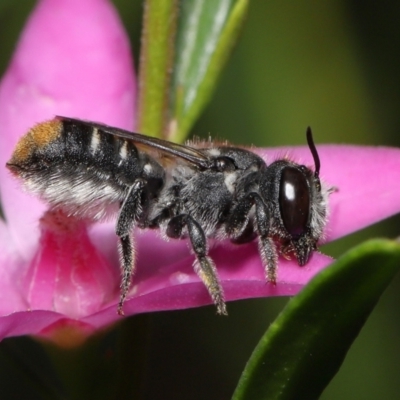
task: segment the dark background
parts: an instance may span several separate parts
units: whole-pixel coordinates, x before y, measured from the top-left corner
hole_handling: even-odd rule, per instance
[[[305,144],[305,128],[311,124],[316,143],[347,143],[400,146],[400,3],[393,1],[359,1],[273,0],[251,2],[248,17],[238,44],[219,84],[213,99],[193,130],[195,135],[224,138],[236,143],[268,146]],[[155,314],[150,317],[151,334],[146,367],[145,394],[147,399],[228,399],[252,350],[263,333],[288,300],[288,298],[249,300],[229,304],[229,317],[217,317],[213,307]],[[351,349],[340,371],[323,394],[322,399],[398,399],[400,391],[400,310],[400,278],[397,278],[386,292]],[[0,0],[0,73],[4,72],[24,21],[34,3],[30,0],[18,1]],[[399,216],[323,247],[323,251],[336,257],[352,246],[368,238],[377,236],[394,237],[399,235]],[[133,49],[137,62],[142,6],[141,1],[117,0],[116,5],[131,37]]]

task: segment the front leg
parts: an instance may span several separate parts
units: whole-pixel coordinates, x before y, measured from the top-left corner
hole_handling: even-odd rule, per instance
[[[132,276],[134,272],[135,261],[132,230],[142,211],[141,199],[145,182],[143,179],[137,179],[130,188],[124,201],[121,206],[118,217],[116,227],[116,233],[120,240],[119,247],[122,269],[122,275],[120,288],[121,292],[118,307],[118,314],[123,316],[123,305],[130,287]]]
[[[254,199],[256,210],[256,220],[259,239],[259,252],[261,256],[267,281],[275,284],[277,276],[277,252],[275,244],[273,240],[269,235],[270,217],[270,213],[268,208],[262,199],[259,194],[255,194]]]
[[[277,252],[273,239],[269,236],[270,214],[269,210],[259,194],[255,192],[251,192],[242,198],[233,209],[227,222],[226,230],[229,237],[234,240],[241,238],[245,234],[250,236],[252,232],[248,232],[246,228],[250,225],[250,213],[253,207],[255,207],[255,220],[258,236],[259,251],[264,268],[267,281],[275,284],[277,276]]]
[[[193,250],[196,256],[196,260],[193,266],[195,271],[206,287],[214,303],[217,307],[217,313],[227,315],[226,306],[224,300],[223,290],[219,282],[216,268],[214,263],[208,255],[207,242],[205,234],[200,224],[189,215],[185,214],[181,214],[174,217],[169,221],[166,232],[167,236],[174,238],[181,238],[185,226],[187,227],[189,236]]]
[[[251,193],[240,199],[240,200],[234,207],[232,211],[230,212],[229,217],[226,223],[226,231],[229,238],[233,241],[241,243],[246,241],[247,237],[250,236],[251,232],[248,232],[249,223],[251,224],[249,216],[251,210],[254,205],[254,197],[255,193]],[[245,237],[243,241],[243,236]]]

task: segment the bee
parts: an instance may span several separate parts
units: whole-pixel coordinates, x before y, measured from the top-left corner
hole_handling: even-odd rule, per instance
[[[135,267],[135,254],[132,242],[133,228],[161,230],[162,237],[176,239],[188,238],[195,257],[193,268],[206,287],[219,314],[227,314],[224,296],[215,265],[209,254],[208,239],[224,240],[228,239],[237,244],[246,243],[257,238],[259,251],[267,281],[276,284],[278,253],[288,258],[293,255],[300,266],[305,266],[316,247],[326,223],[328,190],[323,187],[320,180],[320,161],[309,127],[306,134],[309,148],[314,160],[314,170],[285,158],[277,160],[268,165],[263,159],[250,150],[207,142],[201,142],[182,145],[100,124],[66,117],[57,117],[33,127],[18,143],[7,166],[11,172],[22,180],[26,189],[46,201],[52,210],[61,210],[68,215],[92,221],[100,220],[110,215],[116,216],[116,234],[119,239],[122,275],[117,313],[123,315],[123,304],[128,294]]]

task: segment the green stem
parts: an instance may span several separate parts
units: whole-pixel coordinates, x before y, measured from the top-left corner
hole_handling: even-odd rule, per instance
[[[169,94],[175,39],[178,4],[177,0],[146,0],[144,13],[143,24],[139,73],[139,96],[138,119],[138,130],[150,136],[161,137],[167,129]]]

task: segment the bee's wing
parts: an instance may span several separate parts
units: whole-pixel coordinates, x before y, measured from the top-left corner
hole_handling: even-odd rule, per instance
[[[191,147],[148,136],[109,126],[95,122],[86,121],[67,117],[58,116],[58,118],[63,121],[67,121],[79,125],[84,125],[98,129],[108,134],[129,140],[136,144],[147,147],[151,150],[156,150],[168,158],[177,157],[187,161],[199,167],[207,169],[210,168],[211,164],[210,159],[201,151]]]

